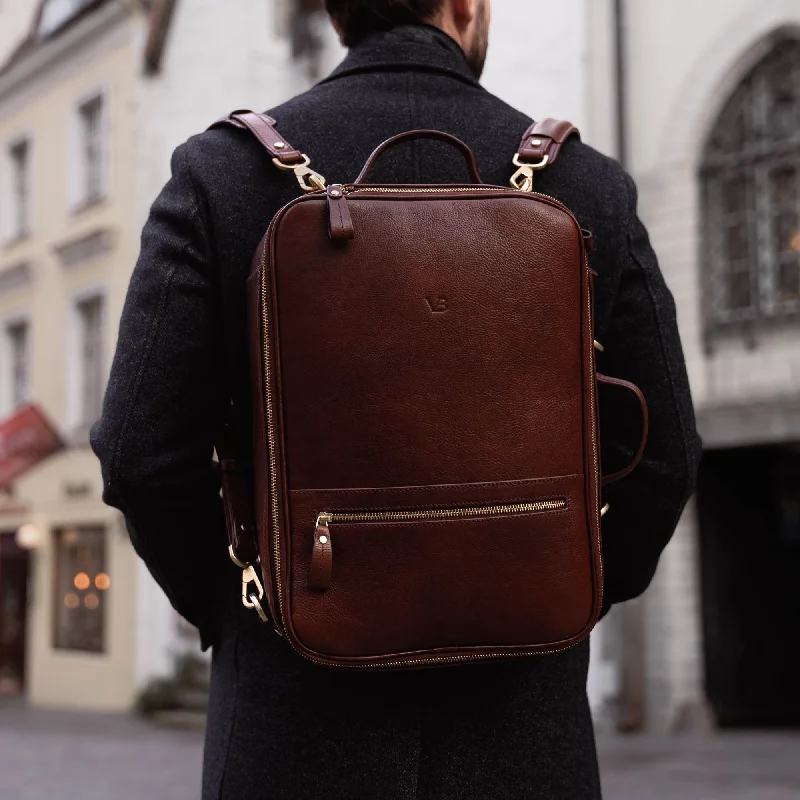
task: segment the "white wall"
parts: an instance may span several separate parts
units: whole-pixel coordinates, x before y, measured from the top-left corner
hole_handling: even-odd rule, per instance
[[[169,176],[169,159],[173,150],[190,136],[203,131],[219,117],[239,108],[252,108],[259,111],[275,106],[310,86],[312,78],[292,63],[289,42],[282,34],[281,5],[263,0],[238,0],[234,3],[222,3],[217,0],[182,0],[177,6],[161,71],[156,76],[142,78],[140,112],[141,141],[140,158],[142,217]],[[338,60],[342,52],[330,28],[322,61],[322,72],[327,72]]]
[[[588,107],[586,90],[588,81],[585,66],[587,58],[586,18],[585,9],[587,0],[562,0],[558,3],[532,4],[527,0],[500,0],[494,3],[489,54],[483,81],[487,89],[534,118],[553,117],[568,119],[580,127],[587,124]]]
[[[628,0],[629,121],[632,171],[640,189],[640,214],[648,227],[664,274],[675,298],[695,404],[701,414],[708,407],[766,402],[768,416],[770,399],[800,395],[800,334],[785,329],[762,337],[757,348],[750,350],[742,339],[721,343],[710,356],[703,350],[701,304],[701,235],[697,167],[707,134],[735,86],[765,51],[765,37],[783,27],[800,30],[800,0],[657,0]],[[699,583],[697,577],[697,522],[690,507],[663,558],[652,589],[645,598],[649,636],[647,661],[650,726],[665,731],[703,698],[703,662],[699,618]]]

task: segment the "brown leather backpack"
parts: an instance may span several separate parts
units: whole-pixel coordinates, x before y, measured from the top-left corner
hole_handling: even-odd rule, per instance
[[[328,184],[276,130],[274,119],[251,112],[237,112],[215,124],[249,129],[269,151],[277,168],[294,171],[305,194],[278,211],[256,252],[248,286],[254,416],[253,463],[239,457],[234,416],[219,446],[231,557],[243,571],[242,599],[305,657],[330,667],[409,668],[520,657],[565,650],[589,636],[601,610],[603,575],[600,533],[602,484],[629,474],[641,457],[647,433],[647,406],[633,384],[596,375],[592,314],[592,273],[586,256],[592,241],[564,204],[533,191],[533,172],[555,162],[566,139],[579,133],[568,123],[547,119],[528,128],[517,153],[512,188],[484,185],[468,145],[441,131],[414,131],[394,137],[377,148],[353,185]],[[365,183],[372,165],[391,145],[414,138],[435,138],[456,146],[466,158],[474,185],[384,186]],[[643,415],[643,440],[629,468],[601,479],[596,379],[626,387],[638,395]]]

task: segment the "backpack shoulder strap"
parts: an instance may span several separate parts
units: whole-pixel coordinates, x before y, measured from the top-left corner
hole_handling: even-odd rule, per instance
[[[310,167],[310,158],[292,146],[277,130],[275,120],[266,114],[254,112],[250,110],[238,110],[218,120],[208,128],[212,130],[228,126],[250,131],[269,153],[275,166],[284,171],[293,171],[303,192],[322,190],[326,188],[325,178]]]
[[[580,131],[570,122],[551,118],[532,123],[526,130],[512,163],[519,168],[511,180],[512,187],[520,191],[529,192],[533,190],[533,173],[555,163],[566,141],[573,136],[580,138]]]

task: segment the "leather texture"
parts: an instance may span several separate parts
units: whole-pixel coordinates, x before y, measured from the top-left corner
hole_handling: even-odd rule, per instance
[[[329,218],[329,234],[332,239],[347,240],[354,238],[355,232],[344,188],[341,184],[333,184],[327,187],[327,191]]]
[[[289,144],[275,127],[276,121],[266,114],[258,113],[248,110],[238,110],[210,125],[209,130],[229,125],[237,128],[249,130],[267,150],[273,158],[278,160],[282,165],[291,166],[304,161],[303,154]]]
[[[578,129],[569,122],[550,118],[533,123],[526,131],[522,138],[518,152],[520,159],[529,163],[541,163],[546,156],[548,158],[547,165],[552,166],[558,159],[562,146],[572,136],[580,136]]]
[[[336,184],[293,201],[275,216],[255,256],[247,288],[255,435],[252,487],[258,550],[268,607],[275,629],[308,659],[331,667],[414,668],[552,653],[585,640],[599,617],[602,601],[599,440],[592,304],[593,275],[586,256],[593,240],[565,206],[550,197],[482,185],[470,148],[456,139],[477,184],[470,186],[381,186],[362,183],[374,161],[391,146],[415,138],[454,139],[438,132],[422,131],[392,137],[372,154],[355,186]],[[231,458],[223,460],[226,504],[243,502],[240,464]],[[640,458],[647,431],[646,402],[633,384],[600,377],[637,393],[644,414],[642,444],[632,464],[610,480],[629,474]],[[228,523],[235,528],[241,515],[229,511]],[[233,529],[230,542],[244,547]]]
[[[599,476],[589,275],[582,232],[570,213],[555,201],[502,189],[441,187],[403,193],[377,187],[352,188],[345,198],[357,236],[341,247],[328,236],[329,195],[311,194],[290,204],[274,219],[250,283],[255,377],[262,390],[257,402],[256,464],[278,466],[272,486],[269,468],[256,468],[256,497],[268,499],[257,520],[262,561],[268,561],[278,627],[302,655],[329,666],[416,667],[535,654],[566,648],[588,636],[601,610],[602,576],[599,530]],[[365,521],[316,525],[321,512],[390,515],[395,512],[436,513],[431,519]],[[541,505],[542,511],[496,511],[465,519],[447,516],[454,510]]]

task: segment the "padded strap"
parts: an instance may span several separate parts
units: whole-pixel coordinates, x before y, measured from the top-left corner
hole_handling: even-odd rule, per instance
[[[565,142],[572,136],[580,136],[578,129],[568,121],[557,120],[552,118],[546,118],[529,126],[523,137],[518,150],[518,159],[524,162],[540,164],[547,159],[543,166],[555,163]]]
[[[646,400],[642,392],[635,384],[621,379],[609,377],[598,373],[597,377],[598,383],[624,388],[635,395],[640,407],[642,419],[642,433],[639,447],[630,464],[625,468],[619,471],[603,477],[602,484],[607,485],[626,477],[634,470],[641,460],[647,441],[649,426],[649,418]]]
[[[304,161],[303,154],[286,141],[284,137],[275,128],[276,121],[272,118],[265,114],[261,114],[248,110],[238,110],[212,124],[209,130],[230,126],[249,130],[261,143],[267,150],[273,158],[278,160],[282,165],[290,167]]]

